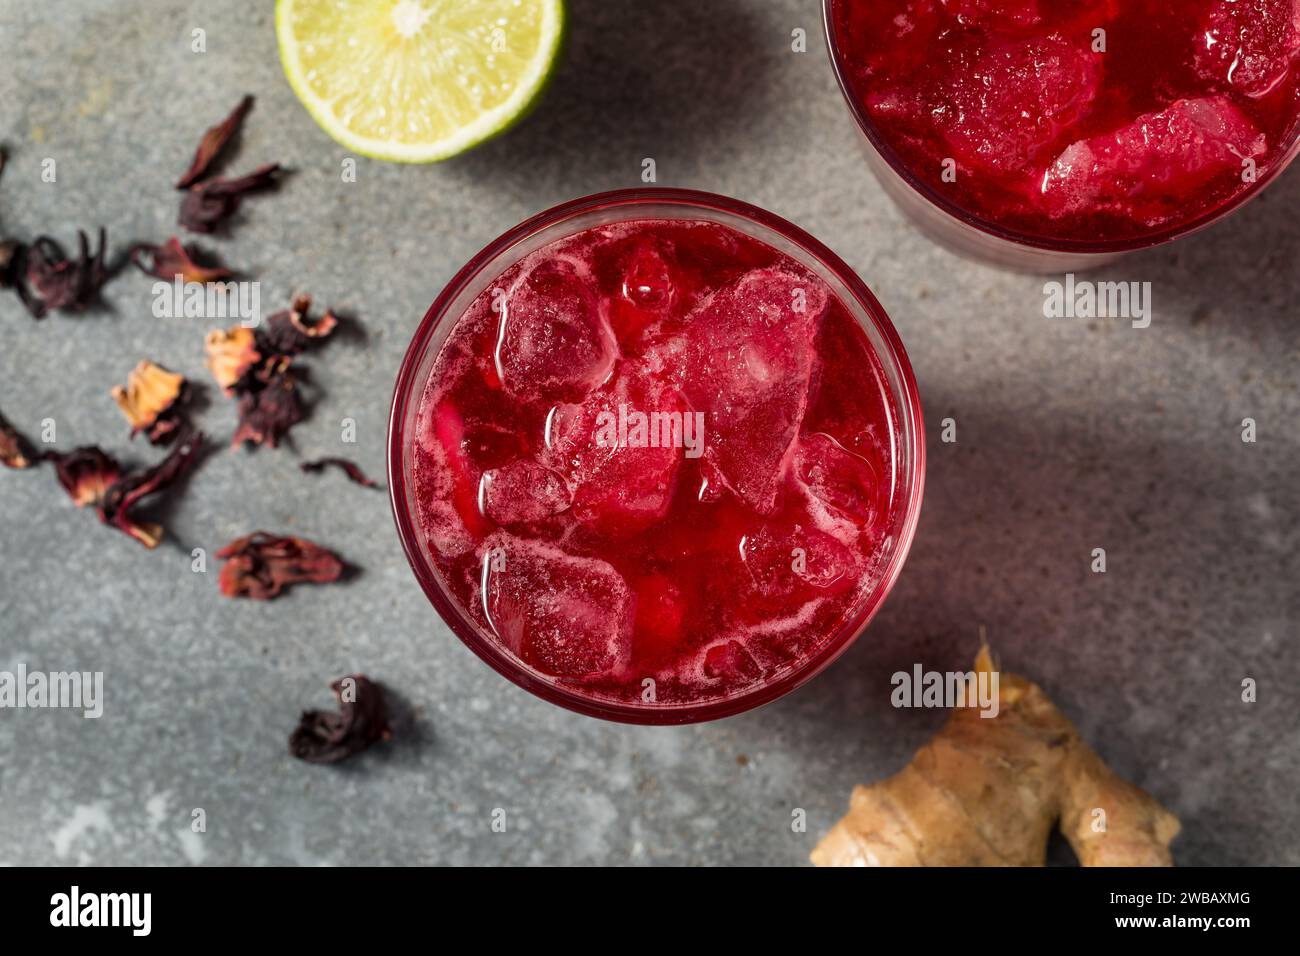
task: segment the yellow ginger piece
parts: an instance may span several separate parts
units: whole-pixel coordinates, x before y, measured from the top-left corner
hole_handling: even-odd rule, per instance
[[[1038,686],[1018,675],[1000,673],[998,716],[981,718],[979,706],[956,707],[947,723],[897,775],[871,785],[854,787],[848,813],[825,835],[810,856],[817,866],[1043,866],[1050,830],[1058,826],[1083,866],[1172,866],[1169,844],[1181,829],[1178,819],[1150,795],[1112,772]],[[986,644],[976,657],[976,672],[992,673],[996,668]]]

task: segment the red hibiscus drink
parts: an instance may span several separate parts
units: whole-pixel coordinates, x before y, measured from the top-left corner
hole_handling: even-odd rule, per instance
[[[480,253],[445,290],[418,330],[399,377],[390,428],[390,477],[395,513],[409,559],[432,602],[461,639],[508,678],[549,700],[600,717],[646,723],[678,723],[734,714],[784,694],[828,664],[862,631],[901,568],[917,519],[923,478],[923,441],[915,382],[892,326],[863,282],[827,249],[792,225],[753,207],[709,194],[657,189],[604,194],[559,207],[521,225]]]
[[[832,56],[843,90],[868,142],[868,160],[893,198],[932,235],[960,251],[1023,268],[1084,267],[1203,228],[1255,194],[1295,157],[1300,70],[1300,0],[916,0],[826,0],[826,23]]]

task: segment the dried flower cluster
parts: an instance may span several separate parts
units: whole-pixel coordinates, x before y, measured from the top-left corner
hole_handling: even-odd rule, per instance
[[[39,319],[54,310],[69,312],[79,311],[96,302],[101,288],[116,271],[106,264],[106,229],[100,228],[98,236],[98,247],[92,255],[88,237],[84,231],[79,232],[79,251],[76,258],[70,258],[60,244],[53,238],[41,236],[27,244],[7,239],[0,253],[0,288],[12,288],[33,317]]]
[[[239,424],[231,444],[237,446],[247,443],[276,447],[292,427],[302,420],[304,412],[299,382],[301,375],[292,360],[313,344],[326,338],[337,326],[337,318],[328,310],[315,322],[309,320],[310,296],[298,296],[290,308],[271,315],[261,328],[253,329],[240,326],[210,332],[206,341],[208,365],[215,379],[227,395],[237,399]]]
[[[16,470],[51,461],[57,478],[76,506],[95,509],[100,521],[155,549],[163,538],[163,526],[139,515],[145,504],[172,494],[200,456],[206,439],[183,416],[190,388],[185,378],[146,358],[111,393],[135,435],[142,432],[153,445],[174,443],[164,458],[144,467],[128,468],[97,446],[82,446],[69,452],[37,451],[19,430],[0,414],[0,464]],[[236,327],[207,335],[207,362],[217,383],[238,403],[239,422],[232,444],[278,445],[305,414],[300,385],[305,376],[294,359],[333,332],[339,320],[329,311],[312,321],[309,296],[298,296],[290,308],[273,314],[259,328]],[[54,311],[74,312],[96,303],[103,285],[119,270],[107,262],[106,230],[100,228],[94,250],[86,233],[80,231],[77,254],[71,257],[55,239],[42,235],[30,242],[0,237],[0,289],[13,291],[35,319]],[[217,553],[224,562],[218,582],[225,596],[269,600],[298,583],[327,583],[339,580],[347,567],[335,553],[309,540],[257,532],[232,542]],[[224,120],[206,131],[187,170],[175,185],[183,191],[178,222],[189,231],[204,233],[218,232],[249,194],[275,187],[283,169],[268,163],[239,178],[222,178],[213,174],[252,108],[254,99],[247,95]],[[333,763],[391,736],[383,688],[360,674],[333,682],[341,713],[305,712],[289,743],[292,755],[311,762]],[[135,242],[124,257],[147,276],[203,285],[233,280],[235,272],[174,236],[161,244]],[[340,457],[302,463],[304,473],[339,467],[354,483],[378,488],[355,463]],[[7,159],[0,150],[0,172]]]

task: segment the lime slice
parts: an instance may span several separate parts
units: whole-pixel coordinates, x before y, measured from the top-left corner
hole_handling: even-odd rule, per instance
[[[430,162],[453,156],[506,129],[526,113],[544,87],[557,61],[564,21],[563,0],[277,0],[276,27],[282,64],[291,87],[321,127],[340,144],[365,156],[403,162]]]

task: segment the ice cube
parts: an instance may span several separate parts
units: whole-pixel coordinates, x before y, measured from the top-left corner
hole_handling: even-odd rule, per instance
[[[772,511],[792,443],[796,437],[806,409],[809,382],[814,360],[814,339],[828,300],[828,289],[813,277],[776,268],[755,269],[709,299],[689,318],[680,349],[682,389],[693,409],[704,413],[705,437],[704,459],[711,474],[742,501],[761,513]]]
[[[1080,122],[1090,110],[1101,89],[1104,56],[1092,52],[1086,42],[1055,34],[1027,39],[964,42],[954,49],[953,60],[927,102],[929,113],[956,161],[958,178],[964,175],[1012,176],[1025,174],[1036,161],[1050,156],[1064,134]]]
[[[646,329],[659,321],[678,298],[678,278],[656,242],[644,238],[634,245],[625,255],[620,264],[622,273],[618,293],[609,303],[609,321],[618,340],[625,349],[634,350]]]
[[[611,329],[600,311],[596,294],[582,262],[565,257],[542,260],[517,278],[501,303],[495,359],[496,370],[505,389],[523,401],[577,401],[606,379],[617,357],[617,346]]]
[[[768,601],[783,603],[791,599],[806,600],[810,598],[844,593],[855,584],[856,561],[853,553],[843,542],[805,521],[764,523],[740,541],[740,557],[751,580],[755,596]]]
[[[566,678],[590,677],[616,671],[629,660],[635,599],[625,581],[613,567],[601,559],[572,557],[552,545],[501,534],[488,539],[483,557],[483,583],[484,605],[490,626],[503,643],[529,665],[546,674]]]
[[[818,433],[800,439],[795,453],[795,474],[816,498],[862,527],[873,525],[879,509],[880,483],[871,462],[845,448],[828,434]]]
[[[732,682],[751,682],[758,679],[763,671],[753,657],[739,641],[733,639],[709,647],[704,655],[703,670],[705,676],[711,679],[720,679]]]
[[[1162,111],[1145,114],[1120,129],[1077,142],[1067,147],[1048,168],[1042,183],[1042,201],[1053,215],[1104,210],[1153,225],[1180,209],[1191,194],[1217,179],[1226,184],[1239,182],[1246,161],[1266,153],[1265,139],[1251,121],[1225,96],[1178,100]]]
[[[670,381],[652,374],[640,363],[622,362],[614,379],[580,404],[559,405],[551,415],[547,436],[551,464],[565,475],[573,491],[573,514],[582,524],[604,534],[623,535],[639,532],[663,519],[669,510],[679,466],[688,442],[700,439],[683,401]]]
[[[572,495],[562,475],[536,461],[521,459],[503,467],[484,472],[479,491],[479,505],[482,512],[498,524],[507,525],[539,521],[563,512],[570,507]]]
[[[648,241],[639,244],[633,249],[626,263],[621,292],[625,299],[641,309],[661,311],[671,306],[674,294],[673,281],[669,266],[655,244]]]
[[[1285,80],[1300,49],[1300,0],[1218,0],[1210,8],[1197,33],[1195,64],[1198,76],[1252,97],[1261,97],[1273,91]]]

